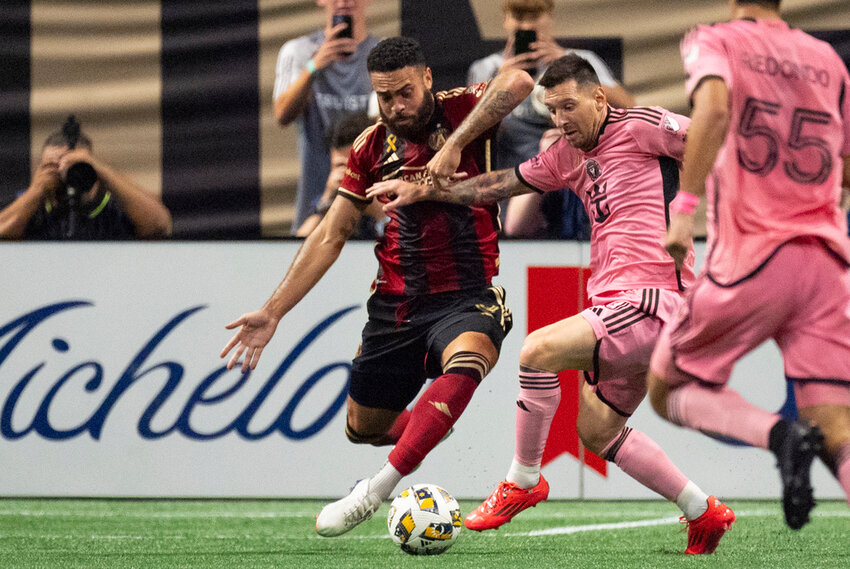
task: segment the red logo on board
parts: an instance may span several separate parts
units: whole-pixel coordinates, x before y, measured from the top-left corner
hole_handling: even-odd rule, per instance
[[[586,296],[586,286],[590,271],[587,267],[527,267],[528,295],[528,333],[578,313],[590,304]],[[578,459],[579,455],[580,441],[576,430],[576,426],[581,384],[584,380],[580,372],[572,370],[559,373],[559,380],[561,388],[561,401],[552,423],[542,462],[544,466],[565,452]],[[607,464],[605,460],[590,451],[584,450],[584,463],[603,476],[607,476]]]

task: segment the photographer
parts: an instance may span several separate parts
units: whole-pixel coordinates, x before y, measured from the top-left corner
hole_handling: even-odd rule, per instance
[[[79,131],[79,126],[71,116],[63,128],[51,134],[45,142],[39,164],[28,187],[9,205],[0,211],[0,239],[73,240],[152,239],[167,237],[171,231],[171,215],[160,200],[92,154],[91,140]],[[77,126],[75,140],[69,141],[69,127]],[[67,175],[72,166],[84,175]]]

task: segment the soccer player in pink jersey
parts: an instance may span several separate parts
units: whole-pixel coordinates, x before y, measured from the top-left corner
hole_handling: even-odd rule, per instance
[[[693,209],[705,192],[710,223],[705,267],[676,319],[666,327],[652,357],[649,381],[653,407],[671,422],[710,434],[732,437],[775,453],[783,486],[783,506],[787,524],[795,530],[806,524],[813,502],[809,466],[819,452],[850,498],[850,252],[845,219],[839,207],[841,187],[850,185],[850,80],[842,60],[827,44],[788,26],[779,16],[779,1],[731,1],[732,22],[698,27],[684,39],[682,51],[693,109],[684,162],[681,191],[674,201],[666,248],[681,262],[693,235]],[[801,422],[789,421],[751,404],[726,385],[735,361],[768,339],[774,339],[783,354],[786,380],[792,382]]]
[[[611,108],[592,66],[574,53],[553,62],[539,81],[545,90],[544,101],[563,136],[545,151],[515,168],[481,175],[440,189],[390,181],[374,185],[367,195],[390,199],[386,209],[425,199],[471,204],[491,203],[513,195],[570,188],[583,200],[591,222],[591,272],[588,289],[593,306],[585,311],[535,331],[525,338],[520,355],[518,408],[516,412],[516,454],[505,479],[465,521],[466,528],[480,531],[500,527],[520,512],[548,498],[549,486],[539,471],[550,426],[561,397],[558,372],[569,369],[585,370],[576,428],[584,445],[681,508],[689,527],[687,553],[712,553],[735,517],[730,509],[691,482],[648,435],[628,427],[626,422],[646,395],[646,374],[652,349],[663,324],[676,312],[682,291],[693,281],[693,252],[679,268],[664,247],[668,206],[678,189],[678,169],[689,119],[659,107]]]

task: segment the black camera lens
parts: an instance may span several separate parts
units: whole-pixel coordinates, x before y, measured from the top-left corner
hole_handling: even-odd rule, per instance
[[[92,165],[86,162],[76,162],[68,168],[65,178],[66,186],[75,190],[78,195],[89,191],[94,185],[98,178],[97,174]]]

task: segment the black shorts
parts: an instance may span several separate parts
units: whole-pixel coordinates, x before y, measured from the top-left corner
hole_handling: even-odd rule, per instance
[[[414,399],[427,378],[440,376],[441,372],[442,351],[456,338],[467,331],[485,333],[499,351],[502,341],[512,325],[511,313],[504,304],[504,288],[491,286],[486,288],[412,297],[374,294],[367,303],[369,319],[363,330],[360,350],[353,362],[350,375],[349,394],[354,401],[363,406],[401,411]]]

